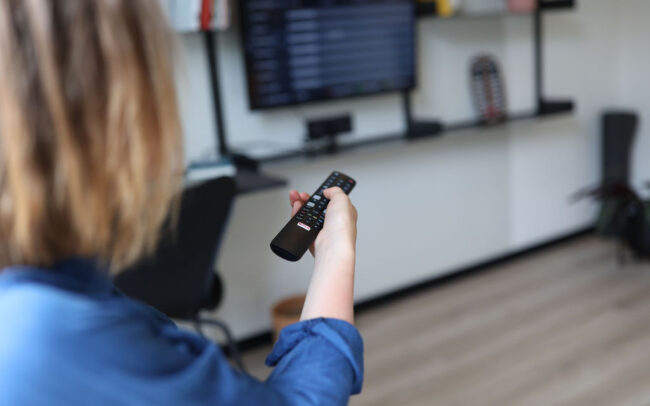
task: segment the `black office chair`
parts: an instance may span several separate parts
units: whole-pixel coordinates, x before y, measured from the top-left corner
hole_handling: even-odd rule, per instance
[[[229,328],[220,320],[200,318],[201,310],[215,310],[220,303],[223,292],[222,281],[215,269],[215,262],[222,236],[224,232],[236,191],[234,180],[226,176],[204,182],[187,189],[183,192],[179,214],[175,229],[169,219],[164,226],[161,239],[153,255],[144,258],[117,276],[114,284],[127,295],[150,305],[172,318],[193,322],[196,329],[202,335],[202,325],[210,325],[220,328],[226,336],[230,353],[238,367],[243,371],[244,367]]]
[[[602,202],[599,215],[596,224],[596,232],[603,237],[618,237],[622,234],[627,222],[626,208],[631,199],[636,198],[636,194],[633,190],[630,173],[632,150],[638,126],[638,115],[630,111],[608,111],[601,116],[602,135],[602,176],[601,185],[594,192],[596,197],[600,198]]]
[[[598,235],[618,241],[618,248],[617,257],[619,264],[623,265],[626,261],[626,252],[631,252],[636,259],[650,259],[650,201],[642,199],[631,183],[630,176],[632,150],[639,120],[637,113],[622,111],[612,111],[602,115],[602,180],[599,186],[585,189],[577,194],[578,198],[591,197],[602,202],[595,229]]]

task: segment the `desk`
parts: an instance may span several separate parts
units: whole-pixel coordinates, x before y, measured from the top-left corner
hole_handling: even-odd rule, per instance
[[[185,181],[185,186],[187,187],[200,182],[224,176],[233,177],[235,181],[238,195],[256,192],[272,188],[282,187],[286,185],[287,181],[281,178],[267,175],[251,170],[237,169],[230,159],[224,158],[212,161],[196,162],[189,165],[186,172]]]

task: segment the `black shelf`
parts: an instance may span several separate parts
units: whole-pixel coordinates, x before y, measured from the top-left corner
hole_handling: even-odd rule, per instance
[[[437,18],[446,20],[455,19],[493,18],[512,16],[530,16],[535,14],[534,10],[533,12],[486,14],[468,14],[458,13],[445,17],[439,16],[436,6],[436,3],[430,2],[421,3],[416,3],[415,13],[418,18]],[[552,10],[566,10],[575,8],[576,4],[575,0],[541,0],[538,5],[538,8],[543,11]]]
[[[473,128],[480,129],[492,128],[510,124],[514,122],[541,119],[561,115],[570,114],[574,109],[572,103],[565,104],[559,101],[557,105],[553,103],[553,110],[549,110],[544,112],[534,112],[511,115],[505,119],[495,123],[489,123],[473,121],[469,121],[465,123],[456,123],[445,127],[445,132],[464,130],[473,129]]]
[[[470,130],[474,129],[478,130],[498,128],[514,123],[519,122],[544,119],[568,114],[574,111],[573,103],[555,102],[549,102],[549,105],[553,105],[553,110],[541,113],[536,111],[527,113],[515,114],[509,116],[505,119],[495,123],[487,123],[475,120],[448,124],[438,123],[441,127],[439,131],[428,134],[423,134],[417,137],[408,137],[405,133],[391,134],[374,137],[369,139],[341,144],[337,153],[344,153],[348,151],[364,147],[386,144],[395,144],[411,142],[417,142],[421,140],[429,140],[435,138],[442,138],[446,135],[451,133]],[[257,161],[262,164],[275,162],[298,158],[331,155],[324,151],[321,153],[314,153],[314,151],[294,150],[260,159]]]
[[[236,187],[238,195],[246,194],[285,186],[288,184],[287,180],[255,171],[247,170],[241,170],[241,169],[236,172],[235,179]]]
[[[574,110],[574,102],[570,100],[543,100],[539,102],[538,107],[537,115],[541,117],[542,116],[550,115],[572,111]]]
[[[514,16],[531,16],[535,12],[527,13],[529,12],[511,13],[494,13],[472,14],[458,13],[448,16],[439,16],[436,9],[435,3],[417,3],[416,5],[415,12],[416,18],[433,18],[443,20],[476,19],[487,18],[498,18]]]
[[[193,162],[187,167],[185,185],[187,186],[224,176],[233,177],[236,187],[236,194],[240,195],[286,186],[288,182],[284,179],[280,178],[260,172],[257,168],[246,167],[238,164],[237,160],[232,157],[222,158],[216,159],[211,159]]]
[[[542,10],[559,10],[570,9],[575,8],[576,4],[576,0],[545,0],[547,1],[541,0],[538,7]]]

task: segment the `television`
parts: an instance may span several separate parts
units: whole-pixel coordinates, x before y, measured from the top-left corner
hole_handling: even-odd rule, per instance
[[[254,110],[312,102],[411,89],[415,84],[415,5],[413,0],[241,0],[241,26],[250,108]]]

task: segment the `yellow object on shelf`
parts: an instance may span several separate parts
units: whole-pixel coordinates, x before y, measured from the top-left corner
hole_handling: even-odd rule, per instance
[[[417,0],[418,3],[423,4],[434,4],[436,11],[436,15],[443,17],[452,17],[456,10],[456,3],[458,3],[458,0]]]
[[[437,6],[437,12],[440,17],[449,17],[453,15],[455,11],[454,9],[454,5],[452,4],[452,0],[435,0],[435,2]]]

